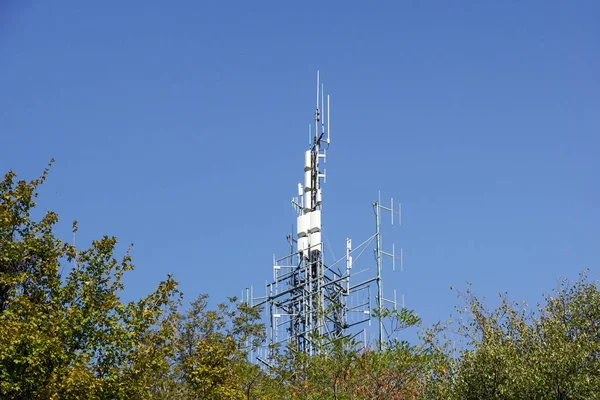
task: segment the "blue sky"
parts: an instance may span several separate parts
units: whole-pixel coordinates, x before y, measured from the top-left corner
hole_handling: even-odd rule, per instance
[[[71,220],[80,221],[79,244],[106,234],[118,236],[122,250],[133,241],[136,269],[127,279],[126,299],[148,294],[167,273],[174,273],[188,301],[201,292],[221,300],[251,284],[260,287],[271,275],[271,255],[286,252],[285,236],[296,219],[289,201],[301,177],[308,125],[313,117],[315,71],[320,68],[326,89],[332,95],[332,141],[327,164],[328,180],[324,188],[324,226],[334,254],[343,255],[346,236],[358,243],[373,233],[374,223],[371,205],[380,189],[384,200],[392,196],[403,203],[403,226],[385,234],[383,243],[404,248],[405,272],[388,275],[385,290],[395,287],[428,324],[448,317],[456,300],[450,285],[464,288],[466,279],[474,284],[474,292],[493,298],[500,290],[533,303],[563,277],[574,279],[587,267],[593,280],[600,278],[600,179],[600,2],[477,2],[287,2],[152,2],[3,1],[0,8],[0,171],[11,169],[29,180],[39,174],[52,156],[57,160],[40,195],[40,208],[56,210],[61,218],[59,233],[69,240]]]

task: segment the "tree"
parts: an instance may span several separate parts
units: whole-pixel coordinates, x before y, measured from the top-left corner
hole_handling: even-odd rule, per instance
[[[419,383],[430,356],[420,348],[396,339],[395,335],[400,331],[419,324],[420,320],[414,312],[404,309],[399,311],[392,309],[385,309],[380,313],[374,311],[375,318],[380,316],[386,320],[388,335],[383,351],[375,351],[360,347],[358,343],[347,337],[336,338],[312,337],[313,342],[317,344],[317,353],[310,356],[302,352],[297,352],[292,345],[287,346],[283,352],[277,354],[274,361],[274,378],[280,382],[281,391],[285,391],[291,399],[351,399],[355,398],[370,399],[393,399],[416,398],[419,391]]]
[[[437,389],[442,388],[449,398],[465,399],[600,399],[600,296],[597,284],[586,282],[584,273],[578,281],[572,284],[564,280],[552,294],[547,295],[543,304],[538,304],[538,310],[529,312],[523,303],[510,302],[504,293],[501,297],[501,305],[490,311],[471,292],[470,287],[463,296],[465,307],[459,310],[461,315],[458,332],[465,340],[465,346],[460,350],[458,358],[446,380],[437,380]],[[446,346],[442,351],[448,354],[449,350]]]
[[[176,344],[176,373],[185,388],[186,398],[221,399],[261,398],[259,389],[265,389],[268,381],[267,377],[259,367],[246,361],[248,348],[255,348],[262,342],[264,335],[264,326],[257,322],[260,316],[258,309],[243,302],[238,302],[236,297],[229,298],[227,303],[219,303],[214,311],[208,308],[208,295],[204,294],[196,298],[185,313],[179,314]]]
[[[56,213],[48,212],[39,222],[31,219],[38,187],[45,181],[48,173],[47,168],[39,178],[30,182],[15,180],[16,176],[12,171],[6,174],[0,185],[0,325],[3,329],[0,339],[0,394],[4,398],[25,398],[38,399],[61,398],[150,398],[153,377],[159,376],[168,368],[166,355],[173,349],[168,343],[173,333],[172,321],[160,318],[165,308],[176,294],[176,282],[170,277],[159,284],[155,292],[138,301],[125,304],[118,297],[123,290],[122,275],[133,268],[129,251],[120,259],[115,258],[116,238],[106,236],[92,243],[92,248],[80,251],[54,236],[53,229],[58,220]],[[60,271],[75,260],[77,265],[64,276]]]

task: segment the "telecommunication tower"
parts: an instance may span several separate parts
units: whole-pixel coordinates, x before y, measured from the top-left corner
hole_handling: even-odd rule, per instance
[[[394,244],[390,253],[382,250],[380,226],[381,211],[390,211],[392,226],[395,218],[401,224],[401,209],[399,203],[396,209],[392,198],[389,207],[383,206],[379,197],[373,204],[376,232],[359,245],[353,248],[351,239],[346,239],[346,254],[341,258],[325,264],[322,222],[323,197],[322,186],[326,180],[326,170],[322,167],[326,161],[330,141],[330,95],[326,96],[317,70],[316,105],[313,127],[309,124],[309,145],[304,154],[303,182],[298,184],[298,195],[292,198],[292,204],[297,214],[296,231],[287,236],[290,252],[282,258],[273,257],[273,281],[266,283],[265,296],[254,297],[252,288],[246,288],[245,301],[255,306],[263,307],[266,319],[267,339],[262,348],[249,351],[249,356],[265,363],[272,345],[293,343],[297,351],[313,354],[319,351],[317,341],[321,338],[331,338],[364,335],[366,344],[366,330],[360,330],[354,327],[366,323],[371,325],[373,308],[381,311],[388,303],[396,309],[397,305],[395,290],[393,299],[385,299],[383,293],[383,256],[389,256],[392,260],[393,271],[398,260],[402,269],[402,250],[397,257]],[[371,247],[375,257],[375,268],[367,268],[353,273],[353,268],[359,259]],[[381,316],[378,320],[378,346],[382,347],[384,330]],[[353,279],[359,274],[367,276],[357,283]],[[375,269],[375,274],[365,275],[370,269]]]

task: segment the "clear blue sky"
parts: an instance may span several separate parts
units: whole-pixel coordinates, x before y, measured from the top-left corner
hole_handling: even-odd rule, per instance
[[[563,277],[574,278],[586,267],[594,280],[600,278],[600,3],[595,1],[397,2],[170,2],[139,1],[55,2],[5,0],[0,3],[0,171],[12,169],[28,180],[38,175],[52,156],[57,160],[39,198],[40,207],[57,211],[61,218],[59,233],[68,239],[72,219],[80,221],[80,245],[104,234],[117,235],[123,249],[132,241],[137,269],[128,277],[127,299],[150,292],[167,273],[174,273],[189,301],[200,292],[221,300],[251,284],[261,286],[271,275],[271,256],[286,252],[285,236],[296,219],[289,201],[301,179],[308,124],[313,117],[315,70],[320,69],[328,92],[332,94],[332,141],[327,167],[324,224],[335,255],[342,255],[347,235],[357,243],[374,231],[371,206],[379,191],[403,202],[404,226],[384,237],[384,244],[404,247],[405,272],[389,276],[385,290],[395,287],[428,323],[447,317],[456,301],[450,285],[464,288],[465,279],[472,282],[477,293],[491,297],[506,289],[513,298],[534,301]]]

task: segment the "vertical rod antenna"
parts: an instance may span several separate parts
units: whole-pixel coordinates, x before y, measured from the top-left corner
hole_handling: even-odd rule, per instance
[[[316,144],[316,140],[318,139],[319,133],[320,110],[319,104],[320,86],[320,72],[321,71],[317,70],[317,75],[316,96],[316,101],[315,122],[314,141],[313,145]]]
[[[382,351],[383,343],[383,321],[382,317],[383,305],[383,297],[382,274],[382,251],[381,244],[380,221],[380,193],[378,197],[378,201],[376,204],[376,250],[377,272],[377,278],[376,276],[378,294],[377,292],[378,323],[379,327],[378,338],[378,349]]]
[[[321,84],[321,107],[323,116],[321,118],[321,133],[324,137],[325,129],[325,118],[324,107],[325,109],[324,100],[324,86],[325,85]]]
[[[399,216],[399,225],[402,225],[402,204],[400,203],[398,204],[399,212],[398,210]]]
[[[316,101],[316,105],[317,111],[319,108],[319,97],[320,79],[320,73],[318,69],[317,71],[317,84]]]
[[[392,271],[395,272],[395,263],[396,259],[395,252],[395,243],[392,243]]]
[[[327,95],[327,143],[330,144],[330,97],[331,96]]]
[[[403,250],[401,247],[400,252],[400,269],[402,273],[403,271]]]

